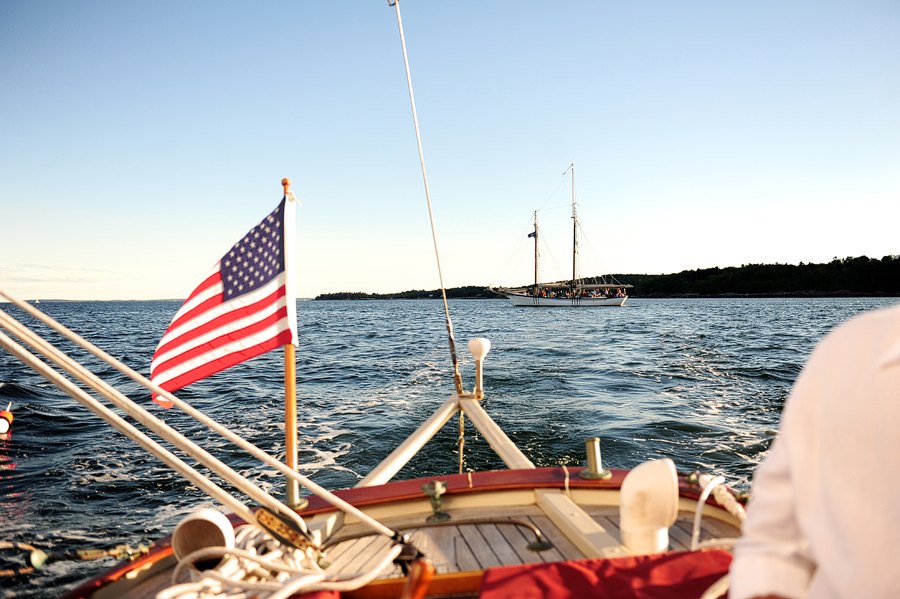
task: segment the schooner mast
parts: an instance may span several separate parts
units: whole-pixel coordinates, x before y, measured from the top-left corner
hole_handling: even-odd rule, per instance
[[[540,277],[540,273],[539,269],[540,259],[538,236],[538,226],[537,211],[534,212],[534,232],[528,235],[529,237],[533,237],[535,246],[534,261],[534,295],[538,295],[538,289]]]
[[[564,175],[571,170],[572,188],[572,209],[573,229],[573,263],[572,271],[573,273],[572,282],[573,294],[577,283],[577,255],[578,247],[577,232],[578,228],[577,205],[575,198],[575,186],[574,161],[563,174]]]

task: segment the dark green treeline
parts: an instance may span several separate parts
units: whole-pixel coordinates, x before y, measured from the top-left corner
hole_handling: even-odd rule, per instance
[[[433,290],[413,290],[396,293],[384,294],[370,294],[362,292],[342,292],[318,295],[315,300],[365,300],[388,299],[442,299],[441,289]],[[467,286],[463,287],[449,288],[446,291],[448,298],[462,298],[471,299],[498,298],[503,296],[492,292],[481,286]]]
[[[834,258],[831,262],[822,264],[748,264],[736,267],[699,269],[664,275],[615,275],[615,279],[635,285],[631,295],[646,297],[689,295],[711,296],[726,295],[839,295],[844,293],[874,295],[900,295],[900,256],[890,255],[879,260],[865,257]]]
[[[900,255],[888,255],[879,260],[865,256],[844,258],[821,264],[748,264],[737,267],[698,269],[663,275],[631,274],[615,274],[614,279],[634,286],[628,294],[634,297],[650,297],[759,295],[822,296],[854,294],[865,295],[900,295]],[[361,292],[345,292],[319,295],[316,300],[353,299],[441,299],[440,290],[412,290],[393,294],[369,294]],[[492,298],[501,297],[482,287],[467,286],[447,289],[448,298]]]

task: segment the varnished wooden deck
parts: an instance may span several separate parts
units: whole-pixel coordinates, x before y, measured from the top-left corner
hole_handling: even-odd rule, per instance
[[[387,519],[384,524],[410,534],[413,543],[432,560],[438,574],[479,570],[499,566],[581,559],[587,557],[570,542],[537,506],[453,510],[451,520],[442,526],[417,528],[424,521],[424,517]],[[382,537],[368,536],[343,542],[328,549],[327,560],[332,563],[326,572],[347,574],[366,570],[375,555],[384,555],[390,542]],[[524,527],[508,524],[469,524],[457,525],[452,522],[478,518],[526,520],[537,526],[554,547],[547,551],[536,553],[525,548],[534,538],[532,531]],[[669,530],[670,550],[689,550],[694,516],[693,512],[680,512],[676,524]],[[618,507],[604,506],[584,506],[585,511],[614,537],[620,540]],[[700,540],[737,537],[741,533],[735,526],[709,518],[704,518]],[[355,524],[343,527],[338,536],[343,537],[366,531],[361,524]],[[395,578],[403,575],[397,566],[381,577]]]
[[[381,519],[384,524],[409,534],[416,547],[432,560],[438,574],[479,571],[498,566],[565,561],[586,557],[536,505],[468,508],[450,510],[452,519],[442,526],[420,527],[425,521],[425,515]],[[341,542],[328,548],[325,559],[331,564],[325,571],[330,574],[348,575],[369,570],[377,559],[385,555],[391,542],[380,535],[369,535]],[[170,585],[174,556],[153,567],[157,572],[128,591],[119,586],[99,590],[94,599],[120,598],[125,599],[149,598]],[[689,511],[680,511],[675,524],[669,530],[669,549],[675,551],[689,550],[694,514]],[[583,509],[611,535],[620,542],[619,507],[604,505],[582,505]],[[530,528],[496,522],[480,524],[456,524],[468,519],[521,520],[529,522],[541,530],[542,534],[553,543],[553,548],[543,552],[532,552],[526,547],[535,538]],[[704,517],[700,540],[735,538],[740,535],[739,529],[731,524],[709,517]],[[343,526],[336,536],[340,538],[369,532],[366,527],[357,523]],[[400,567],[393,566],[379,575],[382,580],[402,577]],[[187,582],[186,572],[179,582]]]

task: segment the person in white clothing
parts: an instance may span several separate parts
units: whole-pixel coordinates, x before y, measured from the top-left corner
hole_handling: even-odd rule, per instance
[[[804,598],[900,598],[900,305],[859,315],[835,329],[817,346],[797,380],[783,410],[780,432],[754,477],[751,499],[731,567],[730,599],[765,597]]]

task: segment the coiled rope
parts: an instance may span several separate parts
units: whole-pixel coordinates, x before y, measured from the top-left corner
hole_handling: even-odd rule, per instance
[[[380,574],[400,554],[401,546],[394,545],[377,564],[367,572],[350,578],[328,577],[316,561],[317,555],[314,549],[296,550],[286,547],[255,527],[245,526],[236,529],[235,548],[211,547],[198,550],[184,557],[172,573],[173,586],[157,594],[155,599],[197,599],[201,598],[230,599],[243,599],[251,595],[263,599],[283,599],[301,591],[305,593],[318,590],[350,591],[364,586]],[[222,560],[214,569],[200,570],[196,564],[212,560]],[[177,584],[186,569],[192,573],[192,582]]]

